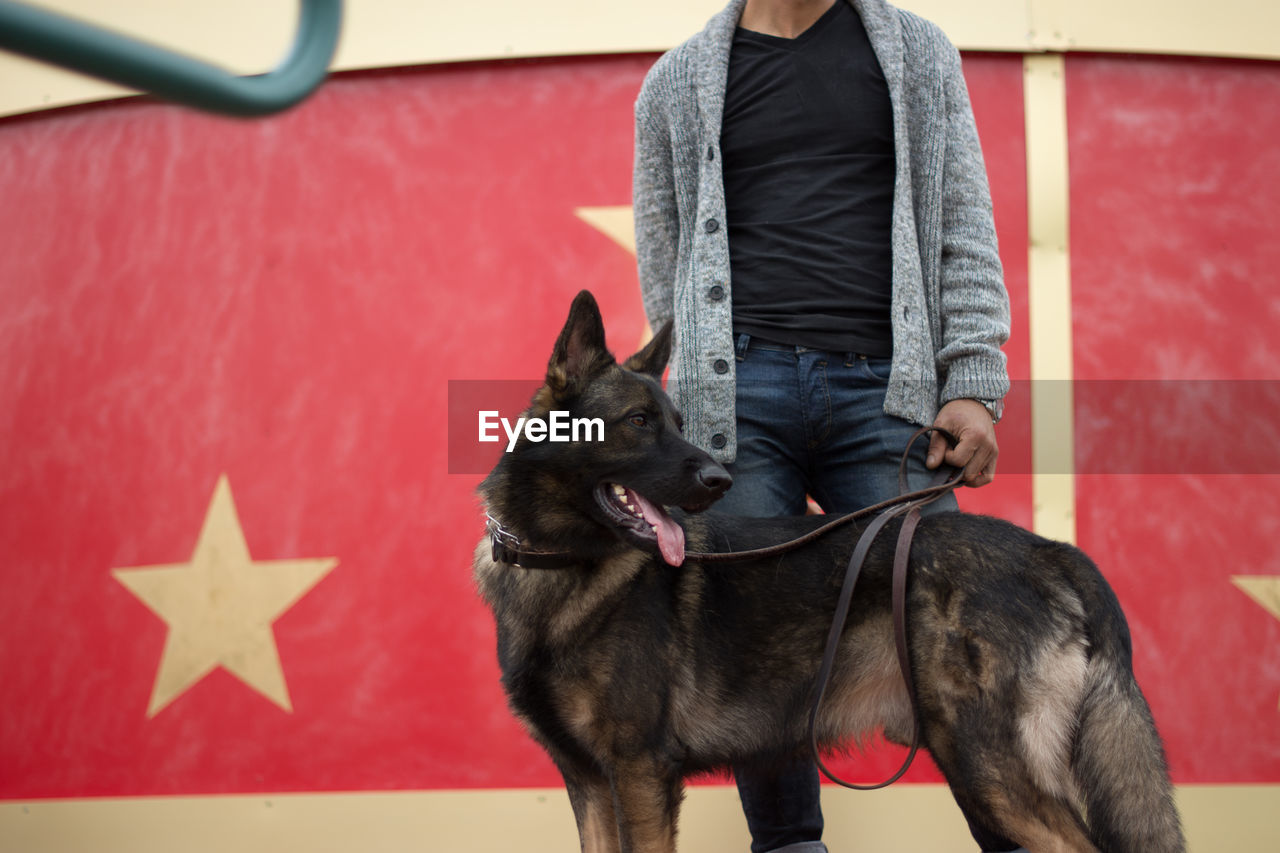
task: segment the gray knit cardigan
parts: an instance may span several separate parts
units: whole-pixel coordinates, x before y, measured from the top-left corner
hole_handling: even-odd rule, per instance
[[[935,24],[878,0],[850,0],[862,19],[888,85],[895,129],[896,171],[892,220],[892,320],[894,353],[885,412],[921,424],[931,423],[941,404],[956,398],[1000,399],[1009,387],[1002,345],[1009,334],[1009,309],[998,252],[987,177],[957,50]],[[640,285],[647,318],[655,329],[674,315],[677,334],[670,389],[685,418],[686,437],[725,463],[736,458],[734,360],[729,253],[719,142],[731,40],[747,0],[732,0],[700,33],[661,57],[647,74],[636,103],[633,201]]]

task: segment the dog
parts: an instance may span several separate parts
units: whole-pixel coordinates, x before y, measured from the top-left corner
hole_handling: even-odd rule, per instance
[[[786,762],[804,751],[818,668],[850,553],[866,521],[855,521],[779,557],[722,563],[685,555],[772,546],[816,528],[822,516],[750,520],[706,511],[732,484],[726,469],[681,436],[681,417],[660,384],[673,343],[670,322],[622,365],[606,349],[602,319],[594,298],[585,290],[574,300],[526,419],[549,419],[555,411],[604,425],[591,440],[551,441],[523,434],[479,486],[490,529],[475,551],[473,570],[479,593],[494,613],[502,683],[511,709],[550,756],[565,780],[584,853],[674,852],[684,778],[737,766]],[[890,578],[897,521],[873,545],[858,583],[815,732],[823,749],[846,749],[879,732],[891,742],[907,743],[915,725],[978,840],[1004,837],[1032,851],[1172,853],[1186,849],[1161,741],[1132,670],[1130,634],[1117,598],[1095,565],[1076,547],[1044,539],[1000,519],[946,511],[921,520],[911,549],[906,603],[911,677],[918,693],[914,711],[894,654]]]

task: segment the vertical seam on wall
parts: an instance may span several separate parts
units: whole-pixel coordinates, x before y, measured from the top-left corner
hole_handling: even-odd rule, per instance
[[[1024,101],[1026,130],[1029,255],[1028,280],[1033,480],[1033,529],[1041,535],[1075,544],[1076,536],[1074,447],[1073,352],[1069,249],[1069,181],[1064,56],[1060,54],[1024,55]]]

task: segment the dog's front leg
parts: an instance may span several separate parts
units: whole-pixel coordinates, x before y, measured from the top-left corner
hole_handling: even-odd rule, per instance
[[[678,770],[654,758],[638,758],[617,762],[611,770],[612,793],[622,853],[674,853],[678,813],[683,796],[683,785]]]
[[[620,853],[620,842],[617,819],[614,814],[612,789],[607,778],[594,770],[582,769],[572,769],[561,766],[561,770],[573,809],[578,829],[582,853]]]

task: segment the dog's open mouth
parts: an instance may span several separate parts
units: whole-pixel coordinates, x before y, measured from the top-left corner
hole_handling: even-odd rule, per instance
[[[615,483],[603,483],[596,487],[596,499],[609,516],[621,526],[640,538],[649,541],[656,541],[663,559],[672,566],[679,566],[684,562],[685,550],[685,540],[684,531],[676,521],[660,507],[651,502],[633,490]]]

